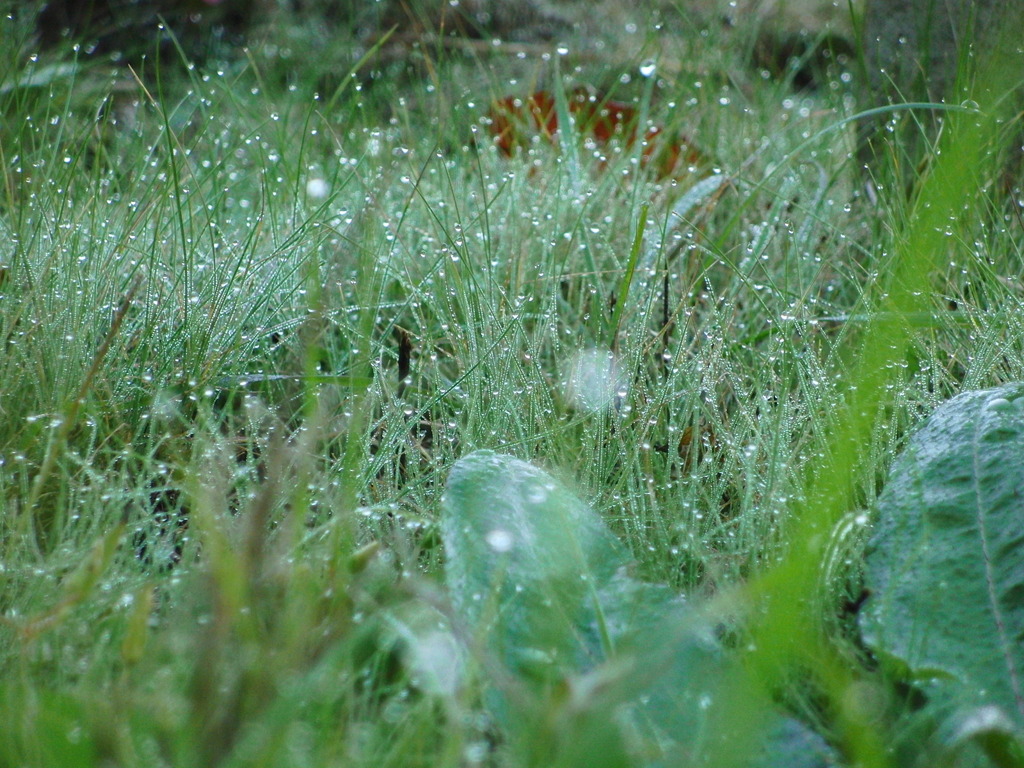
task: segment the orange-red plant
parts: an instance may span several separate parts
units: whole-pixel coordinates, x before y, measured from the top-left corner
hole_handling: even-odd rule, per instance
[[[505,97],[492,103],[489,115],[489,128],[496,146],[507,156],[513,156],[516,147],[526,147],[533,135],[539,135],[554,145],[558,142],[559,125],[555,97],[547,91],[537,91],[525,99],[513,96]],[[568,112],[575,118],[576,127],[585,135],[590,135],[597,143],[606,144],[617,137],[628,147],[636,143],[640,111],[634,105],[602,98],[581,87],[567,97]],[[705,158],[684,135],[669,135],[661,126],[649,126],[643,135],[642,162],[653,167],[659,178],[671,178],[688,174],[691,166],[702,164]]]

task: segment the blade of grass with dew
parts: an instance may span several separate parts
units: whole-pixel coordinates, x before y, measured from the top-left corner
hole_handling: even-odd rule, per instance
[[[635,233],[628,261],[623,275],[618,287],[617,300],[609,326],[608,348],[615,352],[617,346],[620,326],[641,251],[648,217],[649,204],[645,203],[641,205]]]
[[[358,72],[378,53],[398,28],[397,25],[392,27],[383,34],[379,38],[348,71],[325,104],[322,111],[324,115],[330,115],[341,97],[348,88]]]
[[[559,64],[560,53],[553,56],[554,70],[554,94],[557,124],[558,146],[562,157],[568,169],[570,184],[570,194],[575,198],[582,190],[583,184],[582,171],[575,129],[575,120],[570,109]]]
[[[92,363],[75,395],[65,406],[64,411],[55,429],[51,431],[42,463],[32,484],[30,493],[25,504],[26,522],[32,518],[36,506],[73,428],[77,425],[80,411],[98,375],[114,341],[118,336],[125,318],[131,306],[135,295],[142,282],[140,275],[135,280],[124,297],[115,314],[110,328],[93,359]],[[45,535],[47,531],[39,531]]]

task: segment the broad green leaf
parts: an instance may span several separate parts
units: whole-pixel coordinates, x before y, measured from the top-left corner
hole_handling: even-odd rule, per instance
[[[674,765],[699,761],[716,745],[706,744],[708,718],[720,681],[732,661],[721,652],[711,623],[666,586],[644,583],[629,575],[629,553],[594,511],[547,473],[530,464],[487,450],[460,459],[451,472],[443,506],[442,529],[446,551],[446,583],[470,644],[490,685],[487,703],[503,727],[521,732],[545,765],[619,765],[630,755],[629,764]],[[767,754],[786,756],[795,742],[790,731],[768,735]]]
[[[456,606],[476,635],[516,674],[556,680],[575,670],[586,669],[603,660],[631,622],[630,610],[643,611],[643,599],[666,604],[670,597],[664,588],[640,584],[619,573],[630,561],[623,546],[594,512],[550,475],[528,463],[488,451],[479,451],[458,461],[449,477],[441,526],[447,555],[446,580]],[[627,608],[607,593],[633,589],[636,593]]]
[[[1017,383],[990,390],[963,393],[937,409],[893,465],[889,481],[878,500],[878,521],[870,542],[866,562],[866,584],[871,594],[860,620],[867,644],[880,656],[923,684],[933,700],[944,706],[993,706],[1008,714],[1019,730],[1024,724],[1022,677],[1024,673],[1024,384]]]

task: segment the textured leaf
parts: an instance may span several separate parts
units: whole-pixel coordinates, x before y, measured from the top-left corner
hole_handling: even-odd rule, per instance
[[[556,678],[574,669],[589,667],[604,656],[598,611],[598,592],[628,560],[623,546],[591,510],[550,476],[534,466],[503,455],[481,450],[457,462],[449,477],[442,527],[447,556],[446,579],[455,604],[473,629],[482,635],[510,668],[518,673],[539,673],[547,666]]]
[[[866,581],[871,595],[860,618],[866,641],[880,656],[905,669],[915,679],[927,683],[926,691],[943,706],[994,705],[1009,715],[1019,728],[1024,722],[1024,702],[1021,691],[1024,656],[1024,384],[1011,384],[992,390],[964,393],[938,408],[893,465],[889,482],[878,500],[878,521],[867,554]]]
[[[513,680],[539,691],[567,690],[564,711],[581,723],[593,721],[595,709],[614,716],[633,744],[646,753],[652,744],[670,748],[670,742],[688,735],[692,753],[721,662],[711,627],[688,611],[682,600],[667,587],[640,582],[628,574],[629,554],[596,513],[548,474],[533,465],[487,450],[460,459],[451,472],[443,508],[442,527],[446,552],[446,580],[455,605],[476,643]],[[492,705],[500,717],[507,715],[510,698],[501,689]]]
[[[478,451],[458,461],[450,475],[441,517],[446,554],[446,581],[454,604],[476,649],[498,664],[487,701],[504,728],[512,727],[516,718],[529,720],[523,732],[543,764],[603,766],[704,764],[721,743],[712,744],[708,718],[721,681],[730,675],[735,659],[722,654],[711,623],[665,586],[646,583],[629,576],[630,555],[597,514],[550,475],[529,463],[488,451]],[[818,736],[798,722],[755,704],[756,692],[749,693],[752,720],[737,724],[746,734],[763,732],[762,751],[753,757],[755,766],[825,766],[835,763],[835,752]],[[547,742],[542,735],[545,725],[551,726]],[[718,727],[716,738],[731,738]]]

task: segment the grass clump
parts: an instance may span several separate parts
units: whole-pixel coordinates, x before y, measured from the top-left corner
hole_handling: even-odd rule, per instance
[[[909,429],[953,392],[1022,378],[1020,207],[992,184],[997,175],[967,148],[988,146],[968,112],[955,112],[909,202],[903,194],[903,168],[874,167],[870,195],[855,152],[851,97],[838,88],[797,94],[771,79],[692,79],[682,65],[639,76],[640,60],[608,63],[611,81],[638,80],[642,113],[693,138],[711,162],[697,174],[664,180],[640,165],[640,147],[597,148],[562,131],[560,148],[539,140],[509,159],[488,142],[486,104],[520,86],[489,74],[467,84],[443,75],[483,66],[471,56],[439,56],[433,77],[401,83],[373,75],[324,84],[278,76],[266,51],[201,70],[110,71],[73,56],[56,64],[32,57],[29,34],[8,17],[0,48],[0,162],[0,411],[0,708],[11,727],[0,754],[10,764],[518,765],[530,760],[500,741],[475,678],[429,683],[431,626],[449,607],[440,585],[438,515],[448,468],[471,449],[492,448],[540,463],[571,482],[628,546],[638,576],[726,602],[775,595],[772,613],[735,631],[736,646],[756,646],[716,718],[743,718],[742,690],[764,688],[821,727],[849,761],[885,765],[884,738],[849,691],[896,696],[864,670],[843,601],[855,600],[866,511]],[[831,578],[815,601],[808,587],[826,557]],[[776,609],[787,594],[817,613]],[[720,30],[685,40],[698,53]],[[716,40],[715,56],[729,58],[728,42]]]

